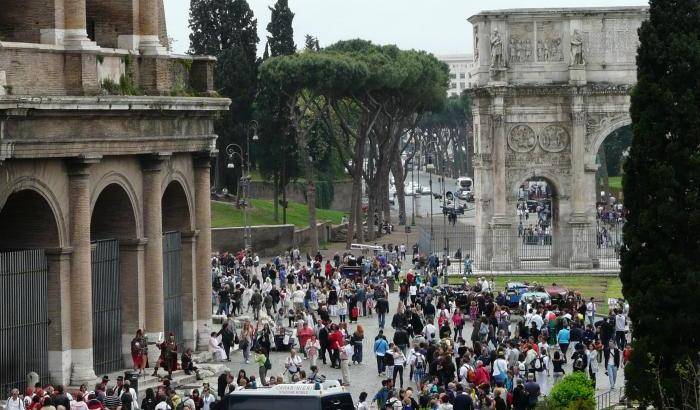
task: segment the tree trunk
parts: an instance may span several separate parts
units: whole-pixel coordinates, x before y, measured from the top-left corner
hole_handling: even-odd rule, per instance
[[[273,198],[274,206],[274,219],[276,223],[279,223],[279,189],[280,181],[277,175],[278,174],[275,174],[274,179],[274,196],[273,194],[274,200]]]
[[[307,202],[309,217],[310,234],[311,238],[309,247],[311,255],[316,255],[319,249],[318,231],[316,217],[316,208],[315,204],[316,200],[316,190],[315,183],[313,179],[313,171],[306,170],[307,178]],[[305,169],[314,166],[305,161]]]
[[[396,199],[398,202],[399,213],[399,217],[400,225],[406,223],[406,214],[404,185],[405,181],[405,176],[403,170],[403,165],[400,157],[397,153],[394,159],[392,167],[392,172],[394,179],[394,186],[396,190]]]

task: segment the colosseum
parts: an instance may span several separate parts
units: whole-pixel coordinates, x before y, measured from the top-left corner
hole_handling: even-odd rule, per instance
[[[210,224],[210,162],[215,149],[214,120],[231,102],[217,96],[213,84],[214,57],[175,55],[169,51],[162,0],[0,0],[0,223],[0,392],[11,386],[21,386],[28,371],[36,371],[43,382],[74,385],[94,381],[97,375],[132,366],[129,343],[138,328],[144,329],[151,343],[172,330],[182,347],[205,347],[211,327]]]

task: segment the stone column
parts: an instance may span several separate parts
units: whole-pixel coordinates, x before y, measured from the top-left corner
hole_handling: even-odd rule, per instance
[[[491,265],[491,270],[510,270],[512,266],[512,253],[511,249],[513,244],[512,219],[507,216],[507,199],[508,191],[506,185],[506,140],[505,119],[503,101],[503,95],[493,97],[492,118],[493,151],[493,192],[494,214],[490,224],[493,245]]]
[[[196,227],[199,232],[196,245],[196,302],[198,349],[202,350],[206,349],[209,336],[212,330],[212,313],[211,294],[212,288],[211,267],[211,235],[210,178],[211,154],[205,153],[195,158],[195,197]]]
[[[144,55],[160,55],[167,54],[167,50],[160,44],[159,36],[159,9],[157,0],[140,0],[139,5],[140,33],[140,49]]]
[[[138,329],[143,329],[145,320],[145,302],[146,298],[144,270],[145,258],[145,246],[148,241],[144,239],[134,239],[129,241],[120,240],[119,244],[120,250],[120,272],[121,276],[120,287],[122,316],[121,317],[122,339],[122,353],[125,367],[133,366],[130,344]]]
[[[143,178],[143,196],[144,234],[148,240],[145,246],[145,277],[144,284],[145,294],[149,296],[145,298],[145,332],[150,344],[156,343],[160,334],[164,332],[164,307],[162,225],[162,167],[167,156],[152,156],[144,159],[142,166]],[[153,366],[160,352],[152,345],[149,349],[149,360]]]
[[[70,238],[73,251],[71,259],[70,288],[70,310],[72,361],[71,384],[76,385],[86,382],[92,383],[96,378],[93,365],[93,335],[92,288],[91,253],[91,211],[89,181],[89,166],[99,160],[82,158],[69,162],[69,169]]]
[[[64,302],[71,299],[70,291],[71,260],[72,248],[58,248],[46,250],[46,255],[48,271],[48,281],[51,285],[47,288],[48,316],[50,322],[48,329],[48,352],[49,372],[51,380],[56,383],[66,385],[70,383],[71,369],[71,315],[70,304]]]
[[[64,43],[67,48],[72,49],[83,49],[96,48],[96,44],[88,38],[86,28],[86,0],[64,0],[65,22]]]
[[[197,337],[196,328],[196,297],[197,278],[195,277],[196,267],[196,253],[197,231],[189,231],[187,232],[181,232],[181,270],[182,304],[183,336],[182,342],[185,348],[190,348],[195,349]]]
[[[583,109],[583,96],[575,96],[571,115],[572,119],[571,155],[572,183],[573,189],[571,197],[572,201],[572,211],[569,223],[571,232],[572,246],[570,269],[584,269],[593,267],[589,252],[589,242],[596,239],[589,228],[590,224],[586,212],[587,202],[586,204],[588,190],[586,185],[585,162],[586,113]]]

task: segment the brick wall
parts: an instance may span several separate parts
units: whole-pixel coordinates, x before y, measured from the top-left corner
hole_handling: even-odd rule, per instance
[[[12,94],[19,95],[64,95],[66,89],[64,72],[65,68],[64,54],[55,52],[40,52],[36,50],[14,49],[1,49],[0,54],[0,71],[5,70],[7,78],[7,84],[12,87]]]
[[[40,29],[47,29],[56,28],[56,16],[63,16],[63,11],[61,6],[57,6],[56,0],[26,0],[22,1],[14,0],[0,0],[0,36],[5,41],[40,43]]]
[[[86,6],[87,22],[88,28],[94,27],[94,39],[100,47],[118,48],[118,35],[132,35],[137,27],[135,24],[135,16],[139,16],[136,10],[139,3],[135,0],[86,0]]]

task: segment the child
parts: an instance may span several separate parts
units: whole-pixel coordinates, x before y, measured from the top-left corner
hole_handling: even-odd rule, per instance
[[[476,301],[472,300],[470,306],[470,320],[473,322],[475,322],[477,317],[478,311],[478,307]]]

